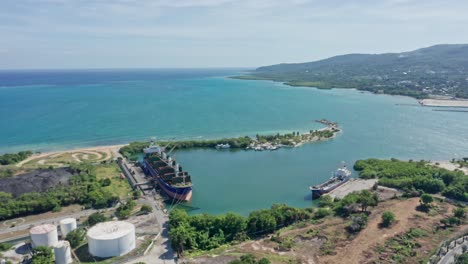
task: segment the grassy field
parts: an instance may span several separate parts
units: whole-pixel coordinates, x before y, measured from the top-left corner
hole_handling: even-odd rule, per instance
[[[108,186],[104,187],[104,189],[109,191],[114,194],[117,194],[121,199],[125,199],[130,197],[132,191],[131,187],[125,178],[120,178],[121,172],[119,166],[115,163],[108,164],[104,164],[96,165],[96,176],[98,180],[105,179],[110,179],[112,183]]]

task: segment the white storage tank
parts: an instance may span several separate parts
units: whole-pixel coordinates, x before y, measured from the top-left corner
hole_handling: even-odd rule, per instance
[[[99,223],[88,230],[87,235],[89,253],[94,256],[103,258],[108,257],[121,256],[126,254],[135,248],[135,228],[133,224],[123,221],[112,221],[108,222]]]
[[[75,218],[66,218],[61,220],[60,221],[60,229],[62,234],[62,238],[65,238],[68,233],[76,229],[77,227],[77,223]]]
[[[58,235],[57,228],[55,225],[49,224],[46,224],[42,225],[36,226],[30,229],[30,236],[32,241],[32,245],[33,247],[42,246],[52,247],[53,246],[58,242]]]
[[[67,264],[72,263],[71,250],[71,248],[69,242],[64,240],[60,240],[54,247],[55,261],[56,264]]]

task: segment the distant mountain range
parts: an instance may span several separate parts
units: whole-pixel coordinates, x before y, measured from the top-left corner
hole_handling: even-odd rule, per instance
[[[260,67],[246,75],[233,77],[240,79],[261,79],[279,81],[292,86],[307,86],[321,88],[355,88],[380,93],[406,95],[418,98],[425,98],[431,95],[439,95],[463,98],[468,98],[468,44],[438,45],[407,52],[399,53],[371,54],[355,54],[341,55],[318,61],[302,63],[286,63],[269,66]]]

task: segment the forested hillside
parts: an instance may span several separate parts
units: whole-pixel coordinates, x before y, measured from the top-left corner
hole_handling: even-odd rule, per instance
[[[468,98],[468,43],[458,45],[438,45],[409,52],[378,54],[352,54],[337,56],[314,62],[272,65],[258,68],[246,76],[234,77],[242,79],[264,79],[278,81],[294,86],[308,86],[320,88],[355,88],[380,93],[406,95],[418,98],[424,98],[431,94],[443,95],[464,98]]]

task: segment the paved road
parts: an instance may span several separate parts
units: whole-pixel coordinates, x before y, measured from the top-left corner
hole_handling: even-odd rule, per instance
[[[169,240],[168,235],[168,221],[169,219],[163,207],[162,199],[154,192],[150,191],[145,191],[146,195],[144,196],[145,202],[143,203],[150,205],[153,209],[153,213],[154,213],[161,230],[161,235],[155,243],[153,247],[146,255],[133,260],[128,263],[146,262],[144,263],[167,264],[176,264],[176,259]],[[127,164],[127,167],[132,169],[135,173],[134,178],[137,183],[142,183],[148,181],[143,173],[140,168],[137,168],[127,162],[124,158],[123,162]]]
[[[455,255],[459,255],[463,253],[462,250],[463,245],[464,245],[468,246],[468,241],[465,241],[464,243],[457,246],[450,250],[438,263],[439,264],[451,264],[455,262]]]
[[[51,224],[58,225],[60,220],[67,218],[79,218],[85,216],[89,216],[89,215],[98,211],[102,211],[103,210],[88,209],[90,210],[86,210],[66,215],[56,217],[52,218],[36,220],[36,221],[27,222],[23,224],[19,224],[12,228],[6,227],[2,223],[0,227],[0,234],[2,234],[19,231],[26,230],[28,230],[31,226],[43,224]],[[14,221],[14,219],[10,220],[7,221],[9,222]],[[111,209],[113,208],[108,208]]]
[[[168,216],[164,213],[162,208],[157,204],[160,203],[151,196],[149,194],[146,198],[146,203],[153,207],[153,211],[157,219],[158,224],[160,225],[161,235],[151,250],[146,255],[139,258],[133,260],[128,263],[135,263],[140,262],[160,264],[173,264],[177,263],[177,262],[168,237]]]

